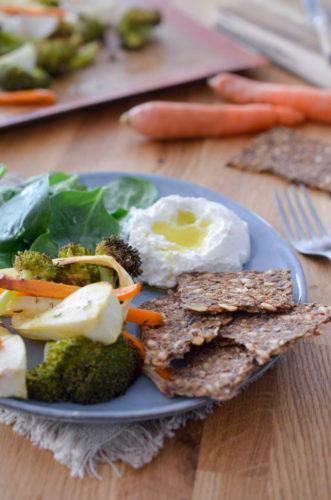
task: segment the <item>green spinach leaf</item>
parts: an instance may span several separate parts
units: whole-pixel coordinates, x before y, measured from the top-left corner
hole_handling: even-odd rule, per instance
[[[106,208],[110,214],[114,214],[120,209],[128,211],[131,207],[146,208],[154,203],[158,198],[158,192],[155,186],[150,182],[144,179],[127,176],[128,177],[122,177],[107,184],[104,188],[104,200]],[[123,217],[123,211],[121,215]]]
[[[15,248],[18,244],[24,244],[26,247],[31,245],[38,235],[46,231],[48,225],[50,212],[49,209],[49,185],[48,178],[45,177],[31,184],[23,189],[17,194],[7,201],[1,207],[0,230],[0,252],[9,252]]]
[[[50,195],[54,195],[60,193],[58,192],[73,190],[86,191],[87,187],[84,185],[80,184],[79,179],[77,174],[71,175],[56,171],[52,171],[46,174],[42,174],[28,178],[25,184],[26,186],[48,175],[50,190],[49,188]]]
[[[21,191],[21,188],[17,188],[13,186],[9,185],[0,185],[0,206],[7,201],[10,200],[10,199]]]
[[[104,205],[102,188],[97,188],[89,192],[70,191],[62,192],[51,197],[50,201],[51,213],[51,217],[49,225],[49,233],[41,235],[34,243],[32,248],[45,253],[50,252],[54,255],[55,249],[72,242],[79,243],[89,249],[94,250],[96,245],[102,238],[106,236],[119,234],[119,225],[116,219],[109,214]]]
[[[2,178],[7,171],[7,168],[5,164],[0,164],[0,179]]]

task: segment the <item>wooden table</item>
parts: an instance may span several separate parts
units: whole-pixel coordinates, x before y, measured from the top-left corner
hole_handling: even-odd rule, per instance
[[[330,472],[330,401],[329,397],[331,332],[329,327],[324,336],[302,342],[289,353],[283,356],[277,365],[232,401],[217,409],[204,421],[192,422],[177,432],[176,437],[167,441],[159,456],[150,464],[137,471],[120,463],[119,468],[124,477],[120,480],[109,466],[100,467],[103,480],[71,478],[68,470],[54,461],[52,453],[38,449],[4,425],[0,426],[0,499],[5,500],[55,500],[126,499],[157,500],[274,499],[326,500],[331,495]],[[217,139],[150,143],[117,123],[122,111],[143,100],[139,97],[3,132],[0,141],[0,159],[14,171],[32,175],[54,169],[70,172],[111,171],[135,171],[173,176],[195,182],[224,194],[260,215],[282,233],[273,197],[273,189],[282,187],[286,182],[268,174],[258,175],[225,168],[225,161],[246,144],[250,138]],[[298,256],[306,274],[309,301],[331,304],[331,264],[325,260]],[[202,82],[159,93],[158,98],[206,102],[214,102],[215,98]],[[208,24],[212,7],[221,4],[220,0],[189,1],[175,0],[177,4]],[[249,72],[249,76],[265,80],[296,83],[296,78],[272,66]],[[322,218],[330,230],[330,196],[325,193],[309,190]],[[299,129],[306,135],[331,141],[331,127],[308,124]]]

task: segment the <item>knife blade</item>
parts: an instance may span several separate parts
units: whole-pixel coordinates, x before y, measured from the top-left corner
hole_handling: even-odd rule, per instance
[[[316,0],[301,0],[302,4],[304,7],[309,18],[315,29],[317,35],[320,48],[323,55],[329,64],[331,64],[331,24],[330,19],[327,13],[320,3]]]

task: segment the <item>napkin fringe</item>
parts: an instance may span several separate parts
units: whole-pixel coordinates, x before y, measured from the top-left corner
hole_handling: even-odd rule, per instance
[[[164,444],[165,439],[173,437],[176,430],[185,425],[188,420],[196,420],[205,418],[212,410],[213,402],[209,402],[204,406],[188,412],[152,420],[129,423],[116,423],[94,424],[66,423],[35,416],[22,412],[5,409],[0,409],[0,422],[12,426],[13,431],[31,440],[34,445],[52,452],[56,461],[68,467],[72,477],[84,478],[87,473],[91,478],[103,479],[98,472],[98,466],[107,462],[114,470],[118,476],[122,476],[115,463],[121,461],[128,464],[137,469],[150,462],[160,451]]]

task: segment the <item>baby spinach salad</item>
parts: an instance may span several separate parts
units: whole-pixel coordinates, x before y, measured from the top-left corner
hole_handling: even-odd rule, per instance
[[[71,175],[60,172],[50,172],[45,174],[31,177],[23,184],[19,186],[7,185],[0,185],[0,268],[12,266],[14,256],[20,250],[30,249],[44,253],[53,259],[57,256],[59,248],[71,242],[79,243],[90,250],[94,250],[97,243],[104,237],[120,234],[120,222],[127,214],[131,207],[147,208],[158,199],[158,192],[154,185],[146,180],[126,175],[103,186],[91,189],[80,183],[78,175]],[[7,170],[5,165],[0,165],[0,179]]]

